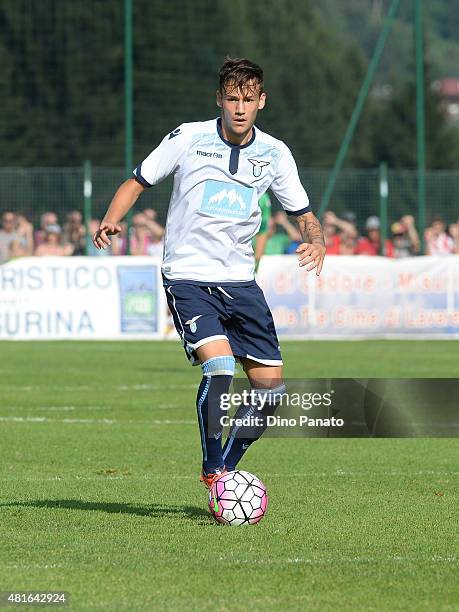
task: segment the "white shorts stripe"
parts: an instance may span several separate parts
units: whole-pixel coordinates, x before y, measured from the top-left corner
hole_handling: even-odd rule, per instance
[[[202,339],[196,343],[192,344],[187,342],[187,346],[194,350],[206,344],[215,340],[224,339],[228,341],[229,341],[227,336],[225,335],[214,335]]]
[[[280,366],[284,365],[282,360],[277,360],[261,359],[248,354],[246,354],[246,358],[253,360],[264,365],[273,366]]]

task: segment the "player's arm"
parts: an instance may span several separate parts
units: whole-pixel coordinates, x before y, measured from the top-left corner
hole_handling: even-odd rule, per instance
[[[300,266],[308,265],[307,272],[315,269],[318,276],[321,272],[326,250],[322,228],[319,221],[312,211],[308,197],[300,181],[296,164],[289,149],[284,145],[274,181],[270,186],[287,214],[296,218],[303,242],[296,250]]]
[[[146,187],[133,178],[125,181],[118,189],[114,196],[105,216],[101,223],[99,228],[93,237],[93,243],[99,249],[104,249],[111,244],[109,236],[119,234],[122,230],[120,223],[122,219],[132,207]]]
[[[99,229],[92,238],[96,247],[100,249],[110,245],[110,240],[108,236],[121,233],[120,221],[135,203],[139,196],[145,189],[157,184],[176,171],[180,164],[182,157],[186,154],[191,135],[184,123],[172,132],[164,137],[162,141],[134,171],[134,178],[127,180],[120,186],[113,199]]]
[[[316,274],[320,275],[323,265],[326,250],[323,232],[320,222],[314,214],[310,211],[296,217],[303,241],[304,241],[296,250],[299,260],[299,265],[303,266],[307,265],[307,272],[316,269]]]

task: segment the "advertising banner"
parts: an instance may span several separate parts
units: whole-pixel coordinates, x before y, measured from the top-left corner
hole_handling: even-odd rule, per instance
[[[49,257],[16,259],[0,267],[0,339],[124,339],[161,338],[165,327],[167,310],[163,296],[159,259],[148,257]]]
[[[459,256],[435,257],[416,257],[396,260],[382,257],[352,256],[327,256],[320,278],[300,267],[295,256],[272,256],[262,258],[258,279],[273,313],[279,335],[285,338],[374,338],[389,337],[400,338],[419,337],[435,338],[459,337]]]
[[[299,267],[295,256],[265,256],[262,261],[257,279],[272,310],[279,336],[286,339],[445,338],[459,338],[459,256],[421,257],[396,260],[379,257],[349,256],[328,256],[320,277]],[[145,257],[20,258],[0,266],[0,339],[160,339],[171,336],[166,302],[162,285],[159,258]]]

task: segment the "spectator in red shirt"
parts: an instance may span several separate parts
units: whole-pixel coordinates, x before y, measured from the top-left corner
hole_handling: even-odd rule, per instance
[[[349,254],[349,242],[354,241],[357,237],[357,231],[353,223],[339,218],[333,211],[328,211],[324,213],[323,224],[324,237],[328,255]],[[347,247],[343,254],[342,243],[346,243]]]
[[[366,222],[366,229],[367,235],[366,237],[362,237],[357,241],[356,254],[361,255],[365,255],[376,256],[380,254],[381,241],[380,230],[380,222],[379,218],[375,216],[370,216]],[[394,257],[394,251],[392,242],[387,238],[384,244],[383,255],[387,257]]]

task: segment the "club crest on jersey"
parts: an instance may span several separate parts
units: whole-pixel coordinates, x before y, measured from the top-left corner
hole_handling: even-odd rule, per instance
[[[268,161],[252,159],[248,159],[248,161],[252,164],[253,168],[253,174],[256,178],[257,177],[261,176],[263,167],[264,167],[270,164],[270,162]]]
[[[195,333],[197,330],[197,326],[196,321],[203,315],[198,315],[187,321],[186,322],[185,324],[190,326],[190,329],[191,333]]]

